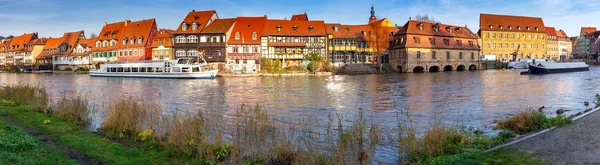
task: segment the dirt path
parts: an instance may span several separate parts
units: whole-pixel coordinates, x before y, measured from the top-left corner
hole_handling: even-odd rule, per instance
[[[526,152],[535,154],[539,156],[543,159],[558,164],[600,164],[600,112],[595,112],[576,121],[570,125],[552,130],[545,133],[518,143],[512,146]]]
[[[50,138],[49,137],[49,136],[38,129],[28,128],[30,127],[25,127],[24,125],[8,116],[4,115],[0,115],[0,119],[4,120],[6,123],[17,127],[21,129],[30,135],[36,138],[42,143],[46,144],[47,145],[54,146],[59,152],[64,154],[68,156],[70,158],[76,160],[80,163],[82,164],[93,165],[100,165],[104,164],[103,162],[92,159],[86,156],[81,152],[75,149],[68,147],[63,146],[58,143],[54,140]]]

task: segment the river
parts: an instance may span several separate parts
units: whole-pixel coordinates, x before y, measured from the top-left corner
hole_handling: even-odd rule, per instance
[[[0,73],[0,84],[15,84],[19,83],[40,84],[47,87],[51,96],[56,99],[64,94],[82,93],[94,102],[132,96],[148,101],[155,101],[165,105],[164,109],[195,112],[202,110],[211,110],[230,117],[242,104],[263,106],[272,115],[290,120],[309,116],[320,121],[327,120],[327,115],[342,115],[347,118],[354,118],[360,109],[364,110],[367,120],[388,129],[395,128],[397,124],[396,117],[397,112],[408,110],[417,127],[419,132],[423,132],[435,113],[447,124],[456,124],[485,129],[495,120],[507,117],[531,107],[545,106],[547,115],[555,115],[555,111],[560,108],[567,109],[570,115],[592,107],[585,107],[583,101],[590,101],[593,105],[595,93],[600,93],[597,83],[600,79],[600,67],[591,67],[589,72],[584,72],[544,75],[520,75],[518,70],[491,70],[459,72],[448,72],[417,74],[394,74],[318,77],[257,77],[219,78],[212,80],[186,80],[91,77],[79,74],[26,74]],[[375,159],[394,159],[394,153],[376,156]]]

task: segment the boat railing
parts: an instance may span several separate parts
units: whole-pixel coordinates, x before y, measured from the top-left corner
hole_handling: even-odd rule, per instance
[[[129,60],[127,61],[115,61],[105,63],[107,64],[120,64],[137,63],[149,63],[164,62],[169,60]]]

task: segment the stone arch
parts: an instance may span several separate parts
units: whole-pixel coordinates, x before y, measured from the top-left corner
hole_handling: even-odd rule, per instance
[[[414,68],[413,69],[413,73],[424,73],[425,72],[425,68],[421,67],[422,66],[418,66]]]
[[[463,65],[459,65],[456,70],[459,71],[465,71],[466,69],[467,68]]]
[[[477,66],[475,65],[470,65],[469,68],[469,70],[477,70]]]
[[[453,67],[451,65],[447,65],[443,68],[445,72],[448,71],[452,71],[453,69]]]
[[[399,64],[396,68],[398,72],[403,72],[403,67],[400,65]]]
[[[429,68],[429,72],[439,72],[440,70],[441,69],[437,66],[432,66]]]

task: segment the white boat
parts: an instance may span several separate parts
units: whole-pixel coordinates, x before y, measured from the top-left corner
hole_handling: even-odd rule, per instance
[[[153,61],[122,61],[111,63],[101,65],[100,69],[96,70],[90,71],[90,76],[95,77],[121,77],[144,78],[158,78],[181,79],[212,79],[217,76],[218,70],[205,69],[207,63],[203,64],[192,63],[192,59],[179,59],[177,60]]]
[[[509,62],[507,66],[508,69],[528,69],[529,65],[533,63],[535,60],[536,64],[538,62],[547,62],[545,63],[554,62],[548,59],[518,59],[517,61]]]

